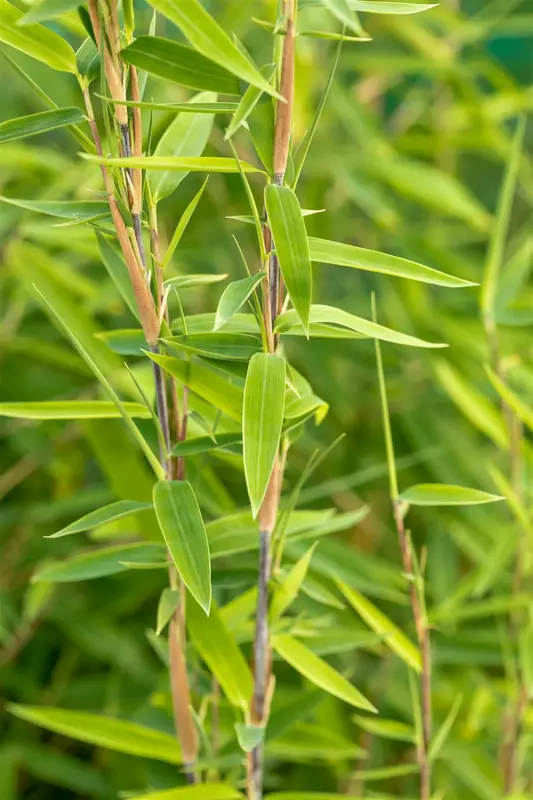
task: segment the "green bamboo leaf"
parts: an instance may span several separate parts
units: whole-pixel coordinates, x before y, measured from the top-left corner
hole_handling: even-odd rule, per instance
[[[275,635],[272,640],[272,645],[275,651],[289,664],[312,683],[337,697],[354,706],[368,711],[377,712],[374,707],[349,681],[326,662],[299,641],[288,635]]]
[[[245,382],[243,409],[243,445],[245,477],[253,515],[257,515],[266,492],[278,450],[282,427],[285,398],[285,379],[286,373],[285,360],[280,357],[264,353],[257,353],[250,361]]]
[[[198,204],[207,184],[208,178],[206,178],[201,188],[190,202],[181,216],[166,252],[161,263],[161,269],[165,270],[173,255],[177,247]]]
[[[247,725],[242,723],[236,723],[235,726],[236,735],[240,746],[243,751],[248,753],[252,751],[262,743],[265,737],[265,727],[251,724]]]
[[[181,764],[181,755],[176,738],[169,734],[137,724],[128,720],[123,720],[92,713],[50,707],[28,706],[9,704],[7,708],[9,712],[21,719],[49,730],[93,745],[143,758],[151,758],[174,764]]]
[[[430,760],[435,760],[439,755],[451,731],[464,699],[462,695],[459,695],[455,700],[442,724],[439,729],[433,737],[429,752],[429,756]]]
[[[416,735],[413,727],[400,721],[356,715],[353,719],[359,727],[373,735],[383,738],[399,741],[416,742]]]
[[[160,635],[163,630],[169,622],[177,609],[180,601],[180,594],[178,590],[172,589],[167,587],[162,592],[159,600],[157,612],[156,635]]]
[[[152,508],[152,504],[143,502],[127,500],[119,500],[94,511],[90,512],[74,522],[45,538],[57,538],[82,532],[95,528],[106,523],[130,516]]]
[[[261,97],[263,90],[255,86],[250,85],[244,94],[238,106],[226,131],[224,139],[226,141],[231,138],[247,119],[255,108]],[[270,82],[275,68],[273,64],[268,64],[260,69],[260,72],[266,80]]]
[[[119,157],[103,157],[82,152],[82,157],[95,163],[118,167],[153,170],[174,171],[230,173],[229,174],[239,173],[239,165],[235,159],[222,157],[175,157],[167,156]],[[241,160],[241,168],[248,173],[257,173],[261,170]]]
[[[109,207],[106,202],[92,201],[34,201],[25,199],[0,196],[0,201],[28,210],[48,215],[66,219],[81,220],[91,219],[100,215],[109,215]]]
[[[169,287],[178,289],[191,288],[207,285],[223,281],[229,276],[226,274],[204,273],[202,274],[191,274],[175,276],[166,280],[164,283],[165,287]]]
[[[302,557],[298,561],[276,589],[273,595],[270,609],[270,613],[272,620],[276,620],[282,616],[296,598],[305,580],[314,551],[318,543],[314,543]]]
[[[242,435],[239,433],[221,433],[216,435],[216,439],[210,436],[200,436],[177,443],[171,451],[171,455],[176,456],[187,456],[196,455],[208,452],[214,449],[222,449],[231,448],[242,444]]]
[[[312,296],[312,274],[308,242],[305,226],[297,197],[290,188],[269,184],[265,190],[265,201],[269,222],[280,267],[290,298],[305,331],[309,328],[309,312]]]
[[[243,795],[232,787],[226,784],[216,783],[202,783],[197,785],[159,791],[136,796],[136,800],[242,800]]]
[[[73,49],[67,42],[56,33],[39,24],[25,25],[21,24],[24,19],[24,14],[6,0],[0,0],[0,40],[56,70],[77,74],[76,57]]]
[[[141,36],[121,52],[121,57],[125,62],[157,76],[174,82],[194,90],[214,91],[223,94],[240,95],[239,83],[236,77],[229,71],[192,48],[171,40],[154,36]]]
[[[437,7],[438,4],[430,4],[414,2],[398,2],[394,0],[391,3],[386,0],[348,0],[348,4],[351,9],[358,11],[381,14],[404,15],[419,13]],[[324,0],[300,0],[300,7],[322,6]]]
[[[231,704],[246,711],[249,706],[253,691],[253,681],[250,669],[235,640],[224,623],[217,606],[213,603],[210,615],[207,619],[196,603],[190,603],[187,608],[187,626],[192,643],[219,683],[224,693]]]
[[[439,484],[419,484],[408,489],[400,494],[400,499],[410,505],[423,506],[440,506],[473,505],[496,502],[505,498],[475,489],[459,486]]]
[[[42,112],[9,120],[0,124],[0,143],[33,136],[42,133],[57,129],[66,126],[82,122],[86,119],[82,111],[76,108],[60,108],[60,109]]]
[[[139,312],[128,271],[122,257],[116,248],[111,244],[110,240],[97,230],[96,234],[100,253],[102,261],[110,277],[130,310],[136,319],[140,322]]]
[[[524,402],[513,390],[509,388],[499,376],[494,373],[491,369],[486,367],[487,374],[492,385],[506,405],[511,409],[521,422],[522,422],[531,430],[533,430],[533,409]]]
[[[428,342],[393,330],[384,326],[356,316],[337,308],[323,305],[311,305],[309,317],[311,323],[325,323],[337,325],[350,329],[367,337],[402,345],[427,348],[439,348],[446,347],[446,344]],[[276,320],[275,330],[280,333],[287,333],[298,324],[298,316],[294,308],[279,315]]]
[[[75,332],[44,293],[37,289],[38,295],[60,327],[70,340],[82,358],[92,371],[113,402],[131,433],[134,437],[158,477],[163,477],[164,469],[148,443],[135,424],[128,411],[99,365]]]
[[[216,331],[223,327],[244,304],[266,276],[266,272],[260,272],[229,284],[224,291],[221,297],[217,308],[214,329]]]
[[[507,448],[508,436],[505,423],[499,410],[487,397],[466,381],[462,374],[446,361],[439,360],[434,363],[434,368],[438,379],[445,390],[461,411],[473,425],[484,433],[501,449]]]
[[[315,261],[396,276],[426,283],[454,288],[473,286],[478,284],[467,281],[403,258],[346,244],[309,237],[309,243],[311,260]]]
[[[113,401],[92,401],[74,400],[72,401],[39,401],[4,403],[0,403],[0,415],[20,419],[45,420],[107,419],[118,418],[122,415]],[[124,402],[123,406],[130,417],[147,419],[151,417],[151,411],[141,403],[131,402]]]
[[[154,485],[153,500],[156,514],[163,536],[168,547],[173,561],[179,574],[186,586],[205,612],[209,614],[211,599],[211,570],[208,539],[196,497],[189,482],[185,481],[159,481]]]
[[[42,2],[36,2],[24,16],[19,24],[24,25],[33,23],[46,21],[78,7],[79,5],[79,0],[42,0]]]
[[[323,5],[349,30],[351,30],[359,36],[366,36],[359,21],[356,14],[350,4],[348,0],[323,0]]]
[[[150,0],[150,4],[179,27],[192,46],[205,56],[231,72],[239,78],[253,85],[274,96],[279,96],[276,92],[264,78],[247,55],[236,45],[219,25],[202,6],[199,0]]]
[[[128,570],[127,563],[159,562],[164,555],[164,549],[161,544],[151,543],[136,543],[138,544],[121,545],[85,552],[62,561],[45,566],[34,575],[32,579],[35,582],[63,583],[76,582],[110,576]]]
[[[168,102],[164,103],[151,101],[140,101],[122,100],[118,101],[110,97],[104,96],[100,96],[107,102],[143,110],[160,111],[176,113],[180,112],[198,114],[198,113],[211,114],[231,114],[237,109],[238,104],[234,102],[195,102],[191,101],[177,102]]]
[[[154,158],[193,158],[201,156],[207,144],[214,123],[214,115],[202,113],[198,114],[185,113],[177,115],[168,127],[159,141],[154,152]],[[147,176],[155,203],[171,195],[188,174],[188,170],[179,171],[172,169],[166,171],[148,171]],[[192,102],[214,102],[217,98],[217,94],[205,92],[195,96]]]
[[[494,313],[497,293],[512,209],[520,168],[526,125],[526,118],[525,113],[518,121],[500,193],[496,222],[493,228],[487,255],[484,277],[481,292],[481,305],[483,314],[487,322],[491,320]]]
[[[381,611],[355,589],[349,587],[340,580],[336,579],[337,585],[346,599],[359,615],[374,632],[384,639],[386,645],[413,669],[417,672],[421,672],[421,659],[419,651],[407,636]]]
[[[170,337],[163,340],[170,346],[182,351],[217,360],[242,361],[248,361],[253,355],[261,350],[261,342],[259,338],[248,334],[223,332],[225,333],[203,333]]]
[[[193,362],[186,362],[180,359],[148,353],[149,357],[161,366],[170,374],[177,378],[194,392],[237,421],[242,419],[243,390],[222,377],[217,373],[197,361]]]

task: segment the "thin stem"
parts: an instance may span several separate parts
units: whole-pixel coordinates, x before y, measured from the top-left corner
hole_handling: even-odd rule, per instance
[[[432,722],[431,681],[432,665],[430,635],[425,612],[417,590],[411,541],[405,529],[404,518],[404,512],[401,501],[397,499],[393,501],[394,518],[396,524],[402,559],[403,569],[409,580],[411,606],[422,662],[421,678],[422,734],[417,753],[420,772],[420,800],[430,800],[431,794],[431,762],[429,758],[429,751],[431,742]]]

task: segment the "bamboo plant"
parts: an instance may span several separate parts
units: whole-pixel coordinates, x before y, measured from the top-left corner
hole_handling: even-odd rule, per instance
[[[3,402],[0,413],[17,420],[77,420],[104,463],[107,419],[142,478],[128,486],[129,458],[115,464],[114,497],[51,533],[27,596],[38,610],[26,620],[2,660],[10,664],[33,636],[34,622],[47,613],[60,585],[123,574],[154,579],[159,597],[149,638],[162,663],[163,681],[152,680],[150,706],[163,708],[166,723],[153,725],[98,712],[51,705],[10,704],[9,711],[19,719],[90,744],[173,765],[172,777],[133,786],[134,796],[151,800],[238,798],[284,800],[328,799],[301,770],[297,782],[284,783],[283,747],[290,753],[292,724],[313,742],[320,727],[305,720],[327,695],[336,708],[352,708],[370,746],[373,737],[407,742],[399,762],[365,768],[366,751],[330,729],[332,751],[346,744],[349,764],[335,776],[335,789],[351,797],[379,797],[366,786],[373,780],[391,781],[394,797],[439,798],[452,795],[439,770],[462,700],[453,696],[434,726],[432,636],[447,608],[428,608],[427,572],[433,567],[431,549],[415,546],[420,507],[476,507],[506,499],[523,532],[515,576],[515,603],[529,574],[529,517],[522,498],[524,443],[521,424],[531,424],[531,413],[508,387],[494,319],[499,272],[524,131],[522,122],[516,134],[482,290],[483,321],[492,356],[487,376],[502,399],[506,429],[490,415],[492,429],[508,454],[509,478],[495,467],[482,490],[447,481],[417,483],[400,491],[382,351],[419,350],[424,360],[447,344],[378,323],[379,301],[367,317],[317,301],[312,279],[318,264],[347,268],[354,277],[369,272],[444,294],[456,288],[473,294],[477,282],[380,250],[308,235],[316,211],[304,208],[306,165],[324,109],[335,99],[338,64],[345,54],[374,48],[365,20],[374,15],[393,20],[434,13],[430,4],[352,0],[289,0],[267,4],[267,19],[253,17],[257,54],[218,21],[218,7],[193,0],[151,0],[144,7],[129,0],[90,0],[82,7],[67,0],[42,0],[28,9],[0,0],[0,36],[8,65],[45,109],[0,123],[1,144],[60,129],[74,140],[87,189],[80,198],[55,199],[54,188],[41,199],[5,195],[4,203],[70,231],[87,233],[129,325],[99,330],[64,299],[61,285],[71,279],[15,234],[5,247],[10,268],[20,276],[36,261],[24,288],[75,350],[85,387],[75,398]],[[291,357],[293,342],[300,349],[342,340],[353,354],[371,338],[375,345],[393,524],[398,538],[397,562],[392,572],[347,545],[339,558],[321,557],[325,536],[360,525],[372,513],[366,505],[347,511],[300,508],[307,481],[340,443],[334,438],[310,452],[301,442],[327,417],[328,405]],[[227,260],[239,266],[209,313],[195,313],[193,296],[225,279],[214,255],[208,271],[194,273],[177,269],[183,238],[210,191],[222,192],[226,181],[237,187],[241,212],[222,224],[235,234]],[[526,787],[523,732],[530,693],[531,621],[512,607],[506,636],[520,638],[520,655],[509,645],[508,669],[519,677],[502,716],[501,788],[509,798]],[[298,47],[312,41],[323,44],[323,92],[306,130],[298,123]],[[362,680],[354,652],[361,648],[409,694],[408,724],[388,719],[372,682]],[[17,51],[77,82],[77,105],[60,107],[17,61]],[[165,202],[198,173],[203,182],[168,229]],[[246,491],[247,507],[228,501],[224,480],[210,465],[215,461]],[[487,215],[456,190],[457,207],[486,233]],[[336,614],[342,621],[337,646],[313,647]],[[180,100],[158,102],[146,91],[147,80],[178,90]],[[88,532],[96,539],[74,555],[53,549]],[[399,623],[380,606],[393,601],[410,609],[408,622]],[[449,368],[439,355],[436,377],[454,394]],[[70,43],[83,26],[84,38],[76,52]],[[63,29],[55,22],[64,15],[73,23]],[[392,158],[390,175],[402,166]],[[346,97],[345,119],[353,112]]]

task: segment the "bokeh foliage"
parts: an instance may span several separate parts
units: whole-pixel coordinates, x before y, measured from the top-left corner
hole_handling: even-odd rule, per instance
[[[314,263],[314,300],[369,318],[373,291],[381,324],[450,347],[436,351],[382,344],[400,490],[419,483],[461,484],[508,496],[508,503],[467,508],[414,508],[408,518],[414,542],[425,563],[425,592],[432,629],[434,730],[452,722],[434,763],[434,797],[497,800],[503,795],[498,756],[507,709],[519,690],[518,672],[533,686],[531,599],[531,419],[526,415],[519,497],[506,482],[509,471],[505,418],[485,367],[491,360],[477,288],[457,290]],[[498,201],[519,116],[531,108],[533,9],[530,1],[444,2],[417,15],[360,14],[372,42],[343,44],[336,76],[297,189],[302,207],[325,211],[305,218],[309,235],[399,255],[481,284],[498,218]],[[310,423],[292,449],[284,482],[286,503],[311,454],[344,434],[301,492],[298,506],[316,512],[301,523],[310,536],[287,546],[286,572],[317,538],[307,589],[291,605],[287,628],[353,682],[380,711],[375,719],[313,686],[284,662],[282,641],[274,664],[277,682],[267,749],[267,791],[350,792],[354,797],[416,797],[417,788],[413,708],[406,664],[356,617],[334,582],[336,577],[371,600],[414,640],[414,629],[390,505],[374,342],[286,337],[287,356],[330,408],[320,427]],[[0,680],[2,701],[100,712],[172,733],[164,636],[155,637],[157,604],[167,581],[160,570],[121,569],[130,552],[115,557],[109,576],[78,582],[31,581],[55,562],[102,545],[158,538],[151,510],[57,542],[43,539],[89,511],[118,500],[150,501],[152,475],[120,420],[36,421],[1,418],[0,535]],[[0,208],[1,274],[0,372],[1,402],[105,398],[95,379],[41,305],[35,289],[45,292],[98,356],[127,400],[138,399],[120,355],[108,349],[98,332],[135,327],[135,320],[104,267],[94,231],[2,202]],[[28,724],[2,708],[1,799],[116,798],[175,786],[181,781],[174,765],[87,745]],[[526,405],[533,405],[531,231],[533,173],[530,132],[526,129],[495,306],[503,376]],[[212,175],[172,260],[173,275],[227,273],[233,281],[245,276],[235,236],[249,264],[257,264],[253,227],[233,218],[250,213],[240,175]],[[35,201],[102,199],[98,168],[78,157],[79,145],[64,128],[32,139],[0,143],[0,193]],[[252,636],[256,553],[223,547],[212,562],[214,595],[225,622],[248,657]],[[218,520],[248,507],[241,456],[214,451],[189,457],[189,474],[214,542]],[[212,692],[200,641],[192,633],[189,654],[195,706],[211,774],[238,782],[243,773],[231,706],[220,701],[220,759],[211,759]],[[297,46],[295,141],[301,140],[312,121],[336,54],[337,42],[302,35]],[[250,17],[274,21],[275,2],[213,2],[208,7],[226,31],[235,31],[260,65],[271,60],[271,34]],[[61,107],[82,107],[76,80],[1,45],[6,53]],[[39,97],[6,59],[0,60],[2,121],[45,109]],[[169,243],[179,217],[201,187],[205,176],[190,174],[160,206],[162,241]],[[521,800],[533,792],[533,716],[528,694],[519,746]],[[186,315],[213,312],[225,284],[213,283],[179,291]],[[145,97],[164,103],[187,100],[192,93],[149,76]],[[86,36],[76,10],[46,23],[78,47]],[[333,19],[315,3],[302,3],[306,29],[339,30]],[[230,117],[217,115],[206,155],[232,156],[223,134]],[[146,362],[127,356],[138,382],[151,393],[151,371]],[[233,139],[242,160],[259,164],[245,129]],[[328,508],[346,516],[336,532],[319,538],[316,530],[327,526]],[[156,142],[172,118],[168,112],[155,112],[150,133]],[[159,16],[156,33],[181,40],[176,28]],[[524,567],[524,585],[516,592],[513,567],[518,553]],[[140,561],[159,560],[158,541],[144,545]],[[147,33],[151,11],[139,3],[139,27]],[[150,419],[138,424],[153,439]],[[252,175],[249,181],[259,197],[261,183]],[[243,534],[255,535],[246,516]],[[202,434],[200,415],[192,430]],[[511,624],[520,615],[519,635]]]

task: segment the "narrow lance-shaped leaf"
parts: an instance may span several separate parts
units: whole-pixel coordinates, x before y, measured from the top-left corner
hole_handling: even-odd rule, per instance
[[[275,590],[272,600],[270,611],[271,617],[274,621],[281,616],[290,606],[297,596],[305,579],[317,543],[315,543],[309,549],[298,561]]]
[[[152,156],[132,157],[105,157],[84,153],[82,157],[93,162],[110,166],[127,168],[172,171],[205,172],[227,173],[234,174],[239,172],[239,166],[235,159],[222,157],[207,157]],[[246,162],[241,162],[241,166],[244,172],[258,173],[262,171]]]
[[[310,256],[312,261],[348,267],[400,277],[431,284],[454,288],[468,287],[478,285],[472,282],[452,276],[434,269],[400,257],[341,243],[309,237]]]
[[[0,143],[33,136],[42,133],[48,132],[65,126],[83,122],[85,120],[85,116],[82,111],[76,108],[60,108],[60,109],[36,113],[27,116],[9,120],[0,124]]]
[[[440,348],[448,346],[443,343],[432,343],[391,329],[374,322],[358,317],[338,308],[322,305],[311,305],[309,317],[311,323],[329,323],[348,328],[369,338],[375,338],[397,344],[415,347],[432,348]],[[278,333],[293,332],[290,330],[298,325],[298,318],[295,308],[279,315],[276,320],[275,329]]]
[[[195,90],[213,91],[224,94],[239,95],[239,80],[222,66],[207,58],[195,49],[165,38],[144,35],[139,37],[121,52],[121,58],[126,62],[157,76]]]
[[[234,114],[225,134],[225,140],[231,138],[247,119],[261,98],[262,90],[256,86],[250,85],[244,94]],[[267,80],[271,80],[274,68],[272,63],[261,68],[260,72]]]
[[[430,4],[414,2],[405,2],[394,0],[390,2],[386,0],[348,0],[349,7],[355,11],[389,15],[406,15],[419,13],[437,7],[436,3]],[[300,0],[299,6],[302,8],[307,7],[317,7],[324,4],[324,0]]]
[[[27,199],[0,196],[0,201],[31,211],[57,217],[67,219],[78,220],[91,219],[98,216],[109,214],[109,207],[107,203],[98,201],[35,201]]]
[[[137,795],[135,800],[243,800],[243,795],[228,784],[216,783],[209,782],[200,784],[172,789],[168,789],[141,795]]]
[[[120,500],[89,513],[53,534],[44,538],[57,538],[90,530],[106,523],[130,516],[135,514],[152,508],[152,504],[137,501],[127,500]]]
[[[348,0],[323,0],[323,5],[348,29],[353,31],[359,36],[364,36],[364,32],[356,15]]]
[[[426,506],[439,506],[474,505],[495,502],[505,498],[475,489],[459,486],[439,484],[420,484],[403,491],[400,495],[400,499],[409,505]]]
[[[8,711],[23,720],[60,734],[91,744],[142,758],[151,758],[174,764],[181,764],[181,756],[178,743],[174,736],[133,722],[81,711],[51,707],[28,706],[9,704]]]
[[[249,706],[253,690],[253,682],[250,669],[235,640],[226,627],[217,607],[213,604],[210,616],[206,619],[196,604],[190,603],[187,609],[187,625],[192,642],[201,657],[209,667],[219,683],[225,695],[233,706],[246,710]]]
[[[20,23],[24,20],[24,14],[6,0],[0,0],[0,40],[56,70],[76,73],[76,57],[73,49],[61,36],[42,25],[38,24],[25,25]]]
[[[337,585],[349,603],[374,632],[383,637],[385,644],[413,669],[417,672],[421,672],[421,659],[419,651],[411,641],[387,616],[356,590],[348,586],[340,580],[336,580]]]
[[[260,272],[229,284],[224,291],[219,301],[216,314],[214,330],[218,330],[225,325],[242,306],[265,277],[266,272]]]
[[[45,420],[107,419],[118,418],[122,415],[115,403],[108,401],[91,401],[76,400],[72,401],[39,401],[0,403],[0,415],[20,419]],[[123,407],[130,417],[148,419],[151,415],[150,409],[140,403],[132,402],[124,402]]]
[[[489,368],[487,368],[487,374],[492,385],[506,405],[511,409],[521,422],[523,422],[529,429],[533,431],[533,409],[529,406],[511,389],[504,382],[500,377]]]
[[[275,635],[272,641],[273,648],[282,658],[311,682],[333,695],[356,707],[369,711],[377,712],[374,706],[343,676],[325,661],[296,639],[287,635]]]
[[[253,516],[257,515],[266,492],[278,450],[283,420],[285,397],[285,360],[281,357],[259,352],[250,359],[245,386],[243,408],[243,444],[245,475]]]
[[[97,579],[126,571],[129,564],[152,562],[161,562],[165,554],[163,545],[153,543],[136,543],[138,544],[120,545],[88,551],[56,563],[46,565],[33,576],[32,581],[37,582],[66,583]]]
[[[161,269],[164,270],[170,261],[182,237],[193,214],[202,196],[207,184],[208,179],[207,177],[200,189],[187,206],[180,219],[177,225],[169,245],[161,262]]]
[[[167,587],[162,592],[159,600],[157,612],[156,635],[160,635],[163,630],[170,620],[178,607],[180,600],[180,594],[178,590],[172,589]]]
[[[187,114],[178,114],[168,127],[159,141],[153,156],[157,158],[166,157],[200,157],[207,144],[213,125],[214,115],[208,114]],[[188,171],[169,170],[165,171],[148,172],[147,175],[155,204],[168,196],[177,188],[187,175]],[[217,94],[206,92],[195,96],[194,101],[205,102],[214,102],[217,98]]]
[[[179,575],[193,596],[208,615],[211,602],[211,570],[208,539],[196,497],[189,482],[185,481],[158,481],[154,487],[153,498],[156,515],[164,538]]]
[[[272,95],[278,96],[276,92],[251,61],[231,39],[198,0],[150,0],[150,4],[178,26],[194,48],[208,58],[214,61],[238,77]]]
[[[24,16],[19,24],[25,25],[37,22],[42,22],[60,15],[79,6],[79,0],[42,0],[42,2],[38,2],[32,5],[30,9]]]
[[[481,305],[484,316],[489,320],[493,315],[500,273],[504,255],[505,244],[508,232],[510,219],[519,171],[526,125],[526,116],[522,115],[518,122],[500,194],[497,216],[489,246],[481,295]]]
[[[271,229],[278,261],[287,289],[288,294],[306,332],[309,327],[309,315],[312,296],[312,272],[307,235],[300,207],[296,195],[290,188],[269,184],[265,191],[265,201],[269,223]]]

